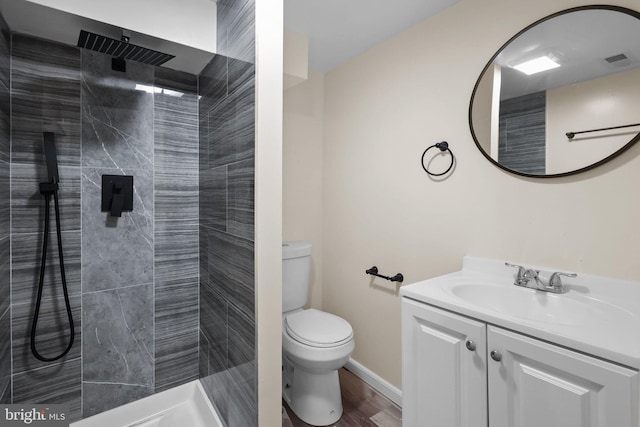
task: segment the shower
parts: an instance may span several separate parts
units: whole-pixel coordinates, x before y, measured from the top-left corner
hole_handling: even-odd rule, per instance
[[[54,133],[50,132],[43,132],[43,139],[44,152],[48,173],[48,181],[39,184],[40,192],[44,196],[45,204],[44,228],[39,280],[35,311],[33,317],[30,338],[30,347],[34,356],[41,361],[49,362],[58,360],[65,356],[72,348],[75,336],[73,319],[68,292],[64,266],[64,258],[63,253],[58,189],[59,177]],[[54,206],[61,279],[69,325],[69,342],[66,348],[57,356],[45,357],[38,352],[36,345],[36,333],[42,297],[47,259],[47,252],[49,231],[50,205],[52,196],[54,201]]]
[[[87,419],[86,425],[95,426],[92,417],[187,384],[204,388],[203,400],[215,402],[230,427],[254,425],[257,418],[256,405],[254,238],[255,64],[240,54],[254,51],[252,2],[239,10],[225,8],[225,21],[217,26],[216,3],[195,0],[200,14],[177,26],[170,18],[194,13],[193,8],[166,1],[168,7],[147,9],[134,19],[137,9],[113,16],[113,22],[97,21],[40,4],[61,5],[54,1],[0,0],[0,66],[0,130],[0,258],[0,404],[65,404],[70,422]],[[113,177],[133,181],[133,210],[126,209],[124,188]],[[225,56],[216,50],[216,35],[226,35],[218,41],[241,53]],[[208,190],[209,182],[222,191],[220,203]],[[126,72],[113,66],[113,59],[126,61]],[[239,287],[229,294],[220,277]],[[209,156],[214,140],[223,144]],[[83,29],[85,40],[78,44]]]

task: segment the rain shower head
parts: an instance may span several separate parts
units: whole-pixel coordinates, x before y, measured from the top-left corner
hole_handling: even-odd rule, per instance
[[[136,45],[128,43],[128,41],[124,41],[118,40],[82,30],[80,32],[77,46],[107,54],[115,57],[157,66],[162,65],[176,56],[172,55]]]

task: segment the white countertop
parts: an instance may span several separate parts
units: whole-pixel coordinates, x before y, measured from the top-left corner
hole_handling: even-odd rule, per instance
[[[517,269],[506,267],[503,261],[464,256],[462,270],[401,287],[400,294],[404,297],[419,301],[579,351],[640,370],[640,282],[608,278],[579,273],[577,278],[561,277],[566,290],[564,294],[554,294],[513,285]],[[548,275],[557,269],[524,264],[526,268],[532,268]],[[514,298],[515,304],[510,304],[510,298]],[[469,299],[463,295],[472,295]]]

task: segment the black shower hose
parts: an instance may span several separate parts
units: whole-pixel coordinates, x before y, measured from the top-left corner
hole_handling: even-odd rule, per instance
[[[44,232],[38,291],[35,310],[32,324],[30,345],[33,355],[38,359],[42,361],[49,362],[58,360],[65,356],[71,349],[75,338],[73,318],[69,298],[64,267],[63,252],[61,235],[60,216],[59,202],[57,193],[55,191],[51,193],[44,193],[45,205]],[[60,354],[54,357],[44,357],[36,350],[36,331],[40,308],[44,282],[49,231],[50,207],[51,194],[53,194],[55,209],[55,214],[57,233],[58,250],[60,265],[60,270],[63,290],[70,331],[70,335],[69,342],[65,350]]]

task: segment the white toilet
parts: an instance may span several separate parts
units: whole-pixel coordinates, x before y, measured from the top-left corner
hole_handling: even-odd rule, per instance
[[[306,423],[317,426],[325,426],[336,422],[343,413],[338,371],[348,360],[355,347],[352,327],[347,321],[337,316],[314,309],[302,309],[307,302],[311,257],[311,244],[307,242],[283,242],[283,321],[282,330],[283,352],[283,398],[299,418]]]

